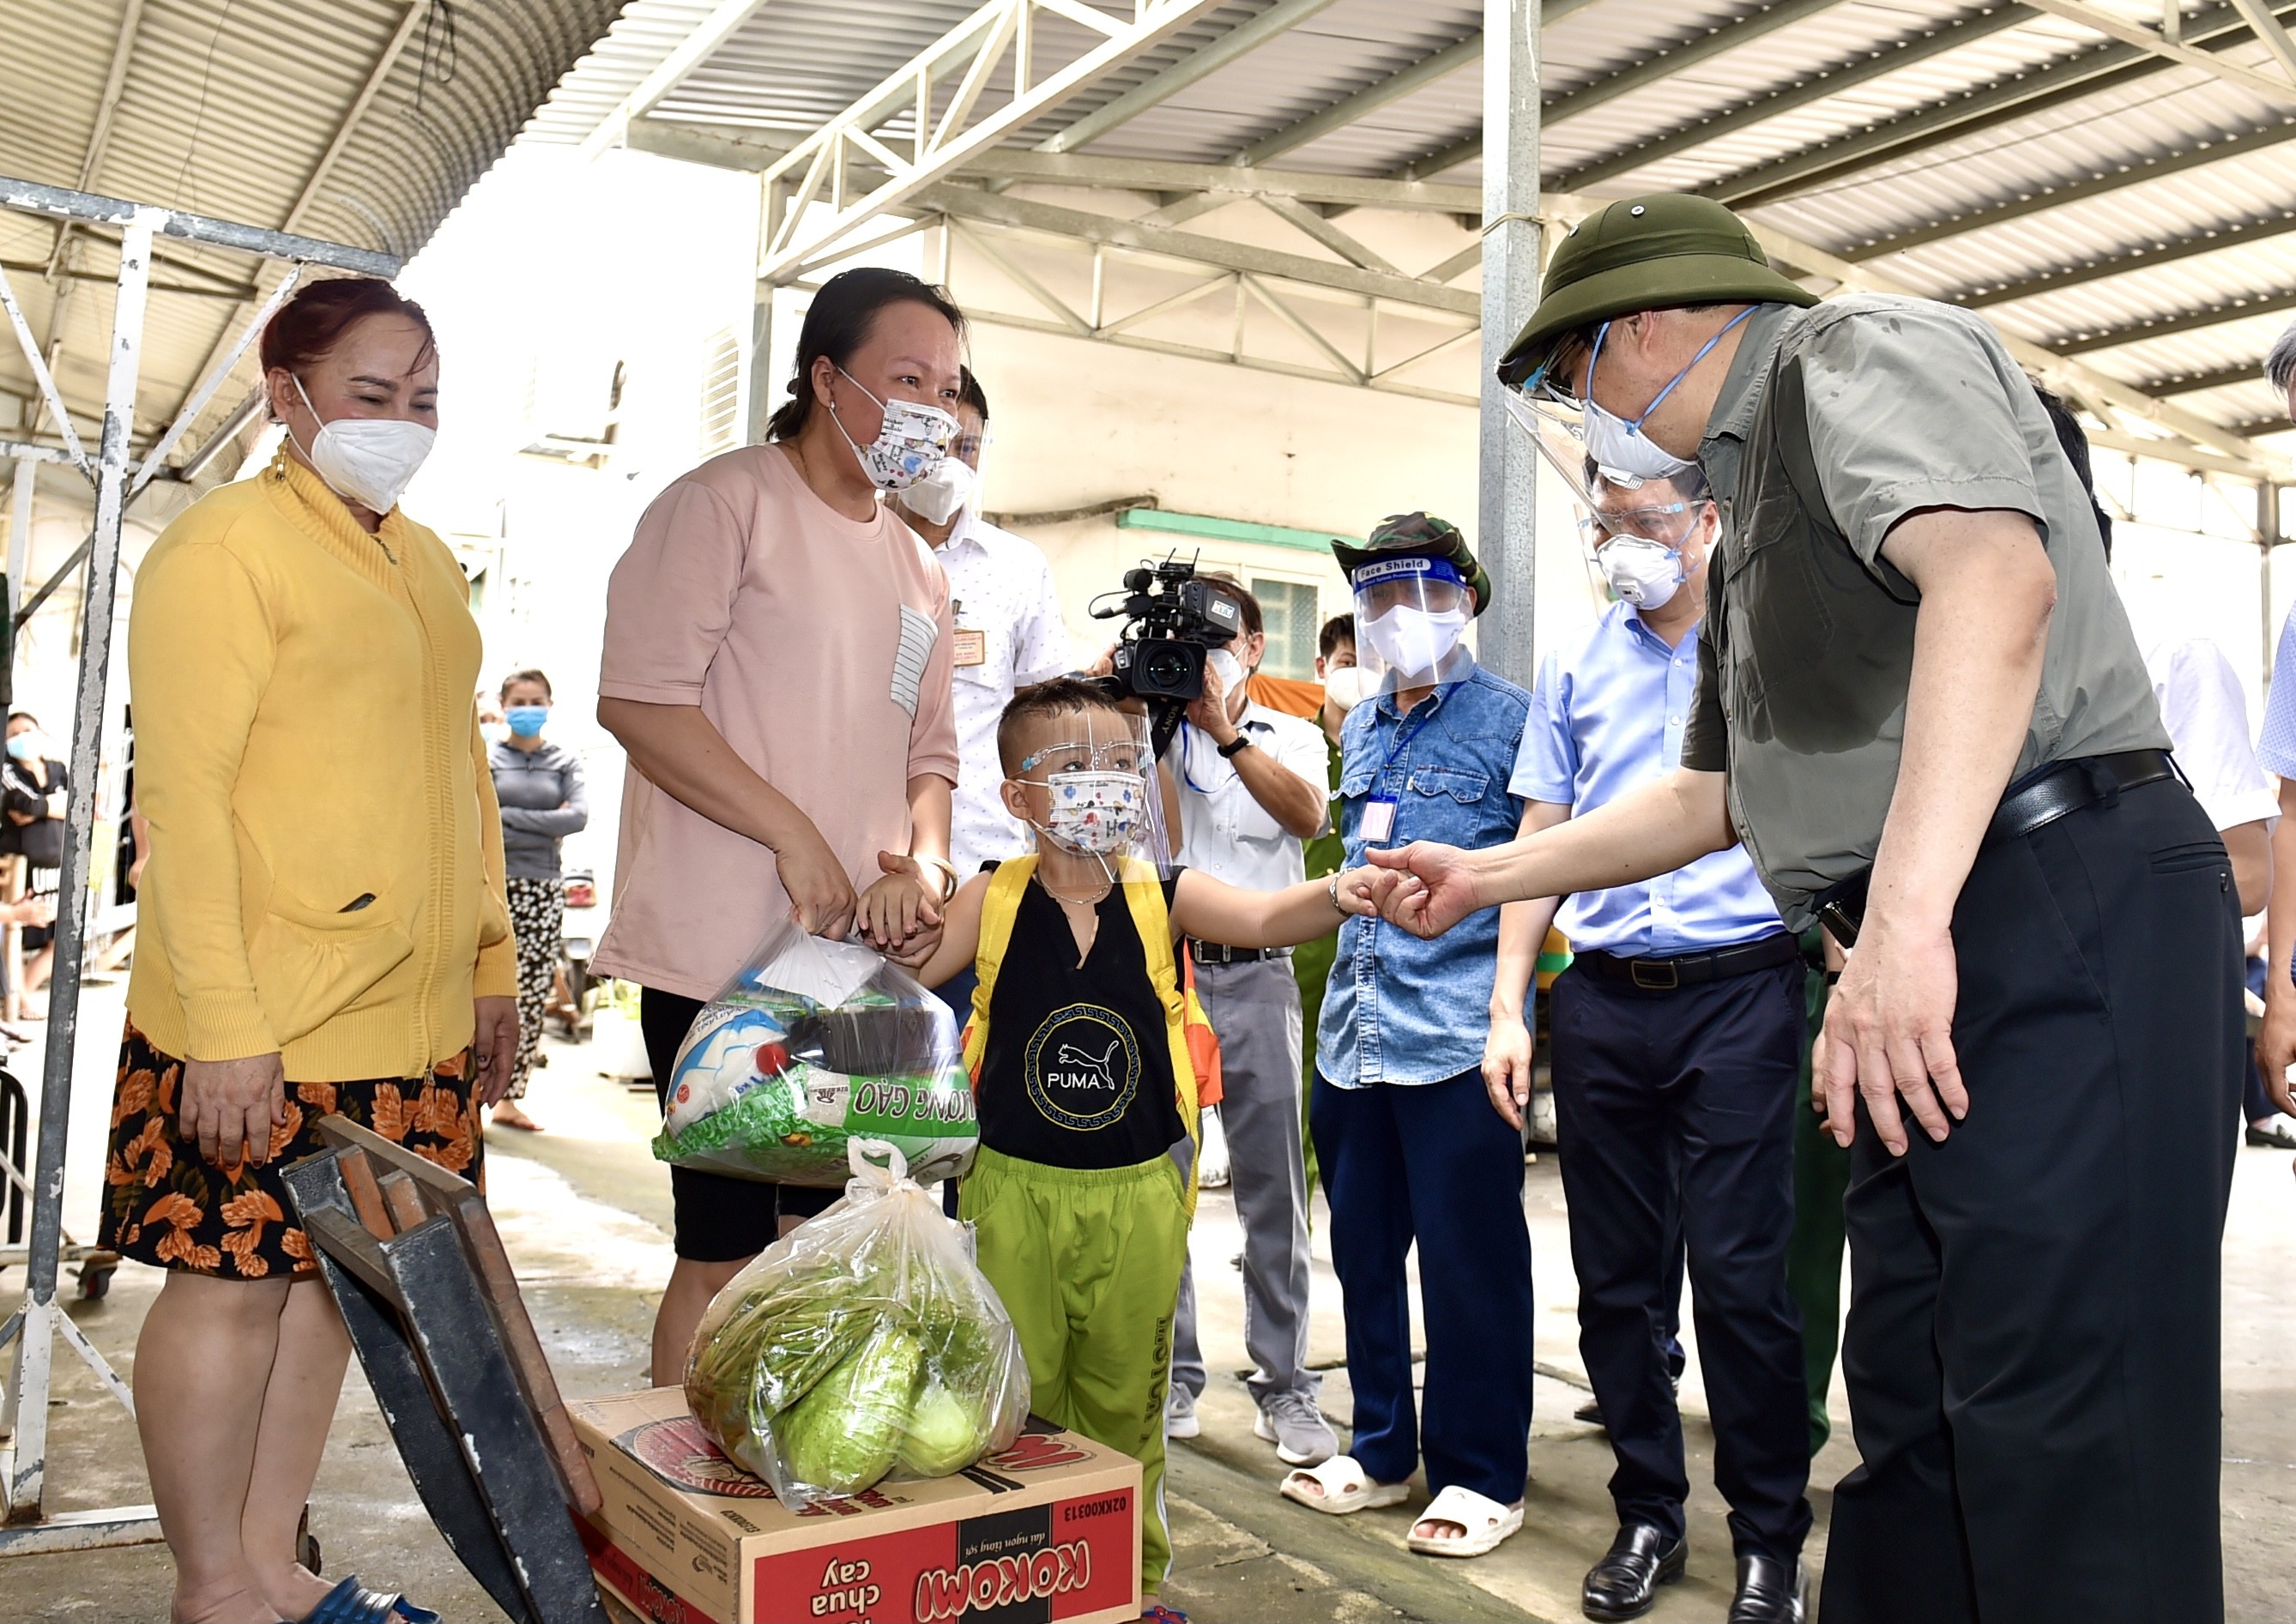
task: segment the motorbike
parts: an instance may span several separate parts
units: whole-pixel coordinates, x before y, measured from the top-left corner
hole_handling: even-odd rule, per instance
[[[598,898],[594,874],[591,871],[570,870],[563,876],[564,898],[556,983],[546,1016],[562,1025],[568,1038],[578,1041],[587,1037],[591,1022],[586,996],[594,981],[589,970],[595,948],[597,930],[596,913]]]

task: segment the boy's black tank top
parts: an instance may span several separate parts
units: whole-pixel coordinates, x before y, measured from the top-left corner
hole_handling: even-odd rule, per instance
[[[1033,876],[1021,897],[1012,933],[993,988],[977,1101],[981,1143],[1004,1155],[1064,1169],[1099,1169],[1135,1166],[1165,1154],[1185,1134],[1177,1105],[1164,1009],[1156,994],[1129,906],[1119,885],[1097,905],[1098,929],[1089,957],[1078,966],[1074,938],[1063,910]],[[1162,882],[1168,914],[1178,877]]]

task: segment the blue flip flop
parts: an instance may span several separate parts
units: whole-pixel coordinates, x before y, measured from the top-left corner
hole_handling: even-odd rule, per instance
[[[362,1587],[356,1575],[344,1576],[304,1620],[302,1624],[440,1624],[440,1614],[409,1603],[403,1595],[374,1591]]]

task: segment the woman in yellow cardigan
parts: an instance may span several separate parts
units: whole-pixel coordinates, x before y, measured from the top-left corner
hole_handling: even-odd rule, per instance
[[[463,573],[445,545],[395,506],[436,431],[438,359],[423,313],[381,282],[349,278],[306,286],[270,322],[260,346],[269,406],[288,439],[261,473],[207,495],[166,529],[137,574],[128,639],[141,810],[152,827],[107,1169],[103,1243],[171,1272],[141,1332],[134,1372],[138,1422],[162,1528],[176,1559],[175,1620],[301,1620],[309,1616],[432,1619],[403,1599],[319,1580],[295,1562],[296,1525],[316,1475],[346,1366],[348,1342],[285,1196],[278,1169],[320,1147],[316,1120],[335,1111],[475,1182],[481,1153],[475,1103],[501,1093],[516,1048],[515,962],[504,891],[498,816],[472,701],[481,657]]]

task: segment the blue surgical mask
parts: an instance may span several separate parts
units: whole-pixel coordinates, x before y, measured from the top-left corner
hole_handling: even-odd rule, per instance
[[[38,734],[29,731],[24,734],[12,736],[6,740],[6,752],[11,759],[20,761],[36,761],[40,756]]]
[[[541,735],[550,709],[546,706],[512,706],[505,709],[504,718],[511,734],[515,737],[530,739]]]

